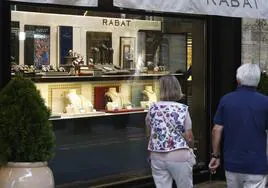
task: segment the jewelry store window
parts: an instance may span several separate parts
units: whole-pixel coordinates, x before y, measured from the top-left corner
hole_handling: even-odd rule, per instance
[[[159,77],[168,74],[174,74],[180,81],[185,97],[182,102],[189,105],[196,142],[196,151],[198,163],[195,169],[202,170],[206,163],[208,150],[207,143],[206,112],[205,53],[205,21],[201,19],[193,19],[177,17],[167,17],[135,14],[102,12],[71,8],[36,6],[24,4],[13,4],[11,14],[11,53],[12,75],[19,73],[33,80],[52,113],[51,119],[57,139],[57,144],[55,156],[49,164],[53,171],[57,186],[74,182],[88,182],[92,185],[96,185],[100,182],[110,182],[128,179],[134,179],[147,177],[151,175],[150,167],[146,160],[148,156],[145,124],[144,120],[148,109],[152,103],[159,100]]]

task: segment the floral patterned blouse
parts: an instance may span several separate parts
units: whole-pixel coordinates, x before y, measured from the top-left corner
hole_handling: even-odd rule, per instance
[[[188,106],[180,103],[174,102],[158,102],[153,104],[149,110],[146,118],[150,127],[151,132],[150,133],[150,138],[148,146],[148,151],[159,152],[168,152],[176,150],[185,148],[189,148],[186,142],[182,136],[177,132],[185,133],[184,121],[188,112]],[[164,119],[163,114],[165,117]]]

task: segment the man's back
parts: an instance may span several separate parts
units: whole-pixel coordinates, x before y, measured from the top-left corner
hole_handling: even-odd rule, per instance
[[[223,125],[224,129],[224,158],[225,168],[227,171],[234,172],[252,174],[268,174],[268,169],[266,153],[266,130],[268,126],[268,97],[267,97],[256,92],[256,89],[252,87],[240,86],[237,91],[227,94],[222,98],[216,115],[214,119],[216,124]]]

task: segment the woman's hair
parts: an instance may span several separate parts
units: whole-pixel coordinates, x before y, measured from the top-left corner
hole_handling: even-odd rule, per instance
[[[163,101],[178,101],[184,96],[181,89],[181,86],[178,80],[175,76],[171,75],[165,75],[160,78],[160,100]]]
[[[236,77],[238,81],[241,85],[257,87],[259,83],[261,74],[261,71],[258,65],[257,64],[248,63],[241,65],[237,70],[237,72]]]

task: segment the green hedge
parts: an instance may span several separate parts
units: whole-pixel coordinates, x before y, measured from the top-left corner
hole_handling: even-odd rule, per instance
[[[49,121],[50,113],[34,83],[29,79],[21,77],[16,77],[10,81],[7,85],[0,93],[0,166],[8,162],[31,162],[48,161],[52,157],[55,144],[55,139],[51,122]]]

